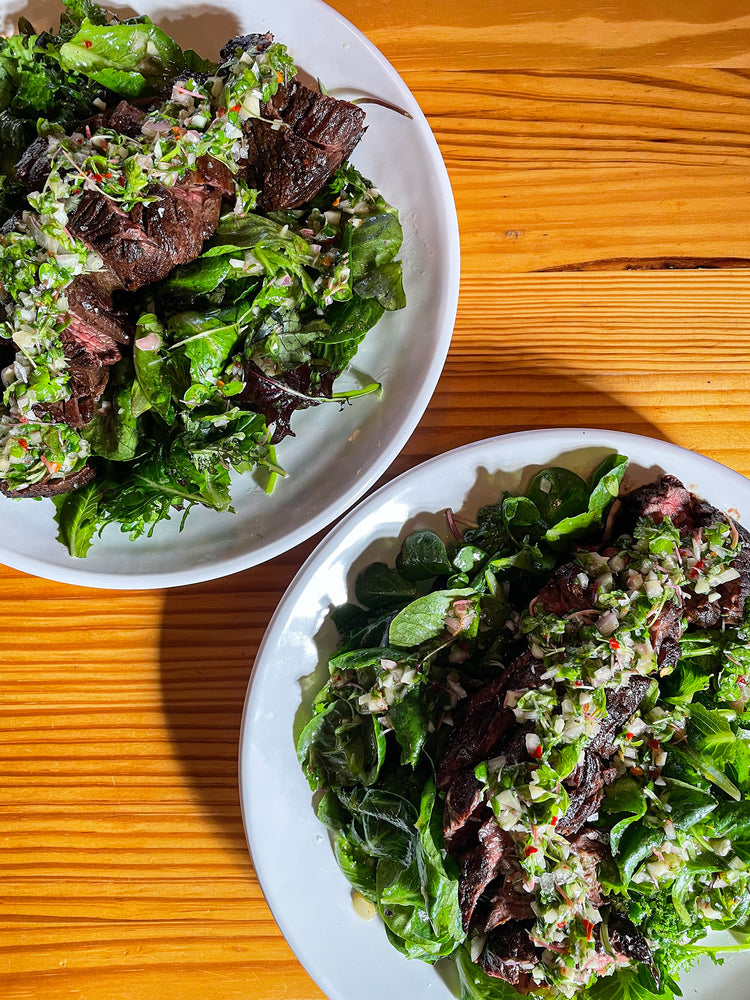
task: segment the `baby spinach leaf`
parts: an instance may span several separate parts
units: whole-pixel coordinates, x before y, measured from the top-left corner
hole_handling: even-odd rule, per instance
[[[416,826],[419,833],[419,848],[417,852],[417,864],[420,875],[423,897],[427,902],[429,919],[436,937],[447,944],[452,941],[455,948],[464,938],[461,912],[458,897],[457,865],[444,852],[442,809],[434,780],[430,777],[424,786],[420,802],[420,811]]]
[[[534,504],[539,513],[540,518],[549,525],[555,525],[565,518],[575,516],[587,510],[590,492],[588,484],[574,472],[563,468],[549,467],[538,472],[531,480],[526,490],[526,495]]]
[[[730,839],[734,852],[746,863],[750,863],[750,801],[745,800],[738,802],[721,802],[713,813],[709,821],[715,837]]]
[[[405,540],[396,561],[396,569],[407,579],[416,581],[431,579],[441,574],[447,574],[452,570],[445,545],[438,535],[428,529],[411,533]]]
[[[455,951],[454,957],[459,976],[460,1000],[518,1000],[519,994],[511,985],[502,979],[487,975],[480,966],[471,960],[469,949],[465,944]]]
[[[717,800],[709,793],[704,790],[675,779],[666,777],[665,781],[669,790],[663,799],[670,807],[670,818],[675,828],[679,830],[686,830],[705,819],[717,808]]]
[[[398,613],[391,623],[389,630],[389,642],[396,647],[414,648],[429,640],[443,635],[446,630],[445,620],[454,602],[459,599],[473,597],[475,593],[470,587],[456,590],[436,591],[418,598]]]
[[[355,586],[355,594],[358,601],[366,607],[374,609],[397,606],[414,597],[416,593],[416,589],[413,583],[405,579],[399,572],[380,562],[369,565],[358,577]]]
[[[381,916],[388,929],[403,941],[412,957],[418,957],[430,962],[451,954],[457,944],[453,938],[439,938],[433,927],[423,893],[422,881],[416,860],[406,867],[393,861],[383,861],[377,865],[376,888]]]
[[[165,359],[161,352],[163,330],[159,321],[154,314],[143,314],[137,319],[136,338],[133,348],[133,359],[137,381],[146,404],[167,423],[171,423],[174,417],[174,409],[171,405],[172,395],[171,384]],[[153,337],[154,345],[149,349],[142,349],[137,341]]]
[[[206,402],[216,391],[217,380],[251,316],[250,307],[243,303],[208,312],[188,311],[171,316],[167,323],[167,331],[172,341],[172,350],[179,348],[190,362],[191,387],[184,393],[183,400],[191,406],[197,406]]]
[[[606,458],[595,471],[592,477],[592,488],[586,511],[577,515],[565,517],[547,530],[545,534],[546,541],[551,545],[558,547],[563,543],[567,544],[584,534],[593,526],[600,524],[607,509],[611,503],[618,495],[628,460],[625,456],[616,455]]]
[[[453,567],[460,572],[468,574],[477,569],[487,560],[487,553],[479,547],[472,545],[463,545],[453,555],[451,561]]]
[[[652,854],[653,848],[661,845],[665,838],[664,827],[652,827],[639,824],[630,826],[623,831],[620,839],[619,852],[617,860],[623,875],[623,879],[625,886],[629,883],[639,865]]]
[[[329,325],[329,331],[321,340],[320,356],[326,359],[333,371],[342,371],[349,363],[356,353],[357,349],[367,333],[383,317],[384,307],[375,299],[363,298],[355,293],[348,301],[333,303],[326,315]]]
[[[401,763],[415,767],[426,739],[429,720],[423,708],[421,694],[418,688],[411,688],[402,699],[394,702],[389,711],[389,715],[394,728],[396,738],[402,749]]]
[[[627,828],[642,818],[647,810],[647,800],[640,785],[630,775],[625,775],[612,784],[607,790],[607,794],[602,806],[602,813],[620,813],[625,812],[629,814],[615,823],[610,830],[610,845],[613,855],[617,855],[621,839]]]

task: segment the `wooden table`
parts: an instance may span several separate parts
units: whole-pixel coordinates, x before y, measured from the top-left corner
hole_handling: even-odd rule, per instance
[[[428,116],[443,152],[455,191],[462,238],[463,276],[455,337],[439,387],[418,428],[386,479],[446,449],[495,433],[545,426],[603,426],[668,439],[750,474],[750,16],[741,0],[701,4],[687,0],[531,3],[527,0],[336,0],[332,3],[369,35],[401,73]],[[2,714],[0,805],[0,970],[3,1000],[307,1000],[323,996],[293,957],[268,912],[247,853],[238,805],[236,751],[243,696],[260,638],[276,604],[314,540],[274,562],[218,582],[163,592],[102,592],[49,583],[0,567]]]

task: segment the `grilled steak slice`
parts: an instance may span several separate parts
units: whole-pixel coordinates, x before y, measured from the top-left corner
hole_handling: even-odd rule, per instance
[[[101,333],[94,327],[73,316],[70,325],[60,333],[60,337],[66,357],[71,363],[86,368],[102,366],[108,366],[117,362],[122,356],[117,343],[111,338],[105,334]]]
[[[659,971],[650,948],[645,938],[632,922],[624,916],[618,915],[612,915],[609,920],[607,929],[610,949],[617,959],[627,962],[638,962],[648,966],[658,990],[660,980]]]
[[[660,480],[642,487],[620,497],[621,505],[616,518],[615,533],[631,533],[639,518],[648,517],[658,524],[667,516],[678,529],[692,528],[694,497],[675,476],[665,475]]]
[[[459,774],[472,767],[489,756],[492,749],[506,730],[514,724],[514,715],[503,706],[506,691],[502,677],[485,685],[468,698],[459,723],[454,727],[438,769],[438,784],[440,788],[447,788]]]
[[[159,185],[150,185],[148,194],[158,195],[159,201],[136,205],[130,213],[130,218],[168,257],[170,270],[177,265],[191,261],[199,256],[204,242],[215,230],[218,223],[221,205],[221,194],[218,190],[188,183],[179,183],[170,188]],[[167,272],[158,276],[164,277]]]
[[[108,367],[89,355],[82,349],[77,359],[69,364],[68,369],[69,376],[68,389],[71,396],[66,400],[48,404],[34,404],[33,411],[40,417],[51,416],[54,422],[64,422],[75,428],[83,428],[91,419],[96,410],[98,401],[106,388],[109,376]]]
[[[49,141],[46,137],[39,136],[31,142],[16,165],[16,178],[30,191],[41,191],[50,172],[50,162],[48,156]]]
[[[125,136],[132,138],[140,138],[143,122],[145,115],[143,110],[124,100],[115,105],[105,116],[104,124],[109,128]]]
[[[583,752],[582,757],[574,770],[564,783],[569,795],[569,805],[567,811],[558,821],[557,830],[562,836],[569,837],[579,831],[589,818],[597,812],[604,796],[604,790],[617,776],[616,768],[607,766],[604,759],[587,747]]]
[[[94,470],[87,465],[81,469],[63,478],[53,478],[49,475],[40,481],[21,490],[10,489],[6,481],[0,481],[0,493],[12,498],[26,498],[51,497],[83,487],[94,478]]]
[[[68,227],[71,233],[100,255],[105,265],[129,292],[165,277],[174,265],[167,248],[162,247],[153,240],[130,218],[118,209],[111,200],[96,191],[85,191],[77,209],[69,219]]]
[[[516,762],[526,757],[525,738],[526,729],[517,729],[512,711],[504,708],[505,695],[510,691],[538,687],[545,669],[542,661],[533,657],[530,651],[525,651],[512,662],[497,679],[484,685],[468,698],[448,742],[438,769],[438,786],[445,789],[463,769],[473,766],[491,756],[502,753]],[[517,745],[518,738],[523,742]]]
[[[607,715],[588,746],[591,751],[605,757],[611,756],[615,750],[613,740],[637,709],[644,697],[651,683],[652,678],[636,675],[630,678],[628,683],[617,689],[607,689],[606,693]]]
[[[272,120],[249,119],[244,126],[248,147],[246,178],[249,185],[259,189],[258,207],[263,211],[273,211],[297,207],[313,198],[343,161],[349,157],[364,132],[364,113],[356,106],[309,89],[296,80],[280,87],[276,95],[262,108],[263,118]]]
[[[458,897],[464,931],[468,931],[475,908],[483,892],[498,874],[504,857],[515,849],[512,838],[496,824],[495,818],[491,816],[479,828],[477,845],[459,858]]]
[[[66,290],[69,312],[75,319],[101,338],[103,343],[110,341],[128,345],[132,340],[134,330],[133,325],[126,313],[115,306],[112,293],[115,279],[105,270],[75,277]]]
[[[219,190],[223,196],[234,199],[235,193],[233,174],[226,165],[210,156],[204,155],[197,159],[194,171],[189,175],[191,184],[204,186]]]
[[[582,572],[581,567],[575,563],[569,562],[564,564],[557,569],[547,583],[540,591],[534,603],[540,605],[549,612],[559,615],[564,615],[572,611],[591,609],[594,605],[597,592],[597,586],[595,581],[581,582]]]
[[[665,603],[657,618],[649,628],[649,633],[652,645],[657,657],[657,663],[660,668],[665,669],[676,664],[680,656],[680,637],[682,633],[682,621],[683,613],[674,600],[670,600]]]
[[[270,102],[269,117],[274,118],[278,117],[289,126],[300,139],[340,156],[340,162],[350,156],[363,134],[365,114],[359,107],[310,89],[296,80],[280,87]]]
[[[594,906],[599,907],[605,902],[596,873],[598,864],[610,855],[609,847],[607,841],[607,834],[594,829],[584,829],[569,839],[571,850],[576,854],[582,865],[587,897]]]
[[[443,822],[446,847],[454,853],[458,848],[458,835],[482,806],[483,798],[483,786],[475,776],[472,768],[466,768],[456,774],[446,794]]]
[[[478,959],[478,964],[488,975],[502,979],[512,985],[518,992],[527,993],[536,986],[530,972],[540,961],[542,952],[533,945],[525,927],[518,923],[508,923],[497,927],[488,934],[484,947]]]
[[[531,905],[532,895],[514,888],[509,879],[505,879],[497,893],[491,901],[489,913],[485,922],[484,931],[488,933],[496,927],[511,921],[534,920],[535,915]]]
[[[270,33],[251,33],[241,36],[236,36],[224,44],[220,50],[219,57],[221,63],[225,63],[245,51],[262,53],[268,49],[273,42],[274,36]]]

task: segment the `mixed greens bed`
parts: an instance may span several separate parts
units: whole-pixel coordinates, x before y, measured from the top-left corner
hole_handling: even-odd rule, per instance
[[[669,518],[640,517],[631,531],[601,540],[617,521],[612,515],[628,460],[612,455],[585,481],[567,469],[549,468],[535,475],[523,496],[504,494],[467,525],[448,512],[448,541],[430,529],[406,536],[393,566],[375,562],[357,576],[354,601],[331,612],[341,638],[298,743],[298,758],[316,796],[317,815],[329,830],[337,862],[355,890],[376,908],[391,943],[407,957],[431,963],[450,958],[459,972],[461,1000],[510,1000],[521,991],[542,997],[588,997],[599,1000],[669,1000],[681,994],[676,978],[699,957],[746,949],[750,917],[750,646],[744,620],[705,629],[678,619],[690,600],[709,607],[740,574],[734,566],[742,545],[733,522],[724,516],[686,537]],[[518,663],[535,669],[536,681],[506,690],[504,706],[522,743],[514,757],[512,740],[472,767],[483,827],[504,843],[502,898],[518,908],[499,930],[505,945],[518,927],[531,948],[486,956],[493,934],[467,916],[466,883],[479,846],[468,849],[450,827],[458,807],[446,800],[446,765],[487,690]],[[581,838],[559,834],[587,794],[569,782],[599,738],[620,696],[638,686],[647,693],[607,737],[609,777],[600,804],[582,826],[591,855],[571,848]],[[588,611],[549,611],[536,600],[572,561],[574,585],[595,596]],[[679,608],[673,628],[680,645],[668,659],[657,657],[654,624],[671,606]],[[729,944],[706,944],[708,931],[733,931]]]
[[[0,432],[0,475],[7,493],[16,496],[43,480],[76,476],[86,467],[95,470],[95,479],[54,498],[60,540],[74,556],[85,556],[96,535],[110,522],[135,539],[178,510],[185,516],[196,505],[231,512],[232,473],[254,473],[268,493],[284,470],[274,447],[290,430],[294,411],[319,404],[338,406],[381,387],[366,379],[340,391],[333,383],[348,367],[364,337],[386,312],[405,306],[399,251],[403,236],[397,213],[351,163],[343,163],[309,204],[282,212],[258,212],[256,191],[243,180],[237,166],[244,153],[243,125],[296,73],[291,56],[279,41],[251,55],[239,49],[219,65],[183,49],[145,16],[123,22],[88,0],[67,0],[58,31],[38,33],[22,18],[17,35],[0,40],[0,198],[3,217],[16,222],[0,239],[0,351],[5,344]],[[48,415],[71,397],[71,374],[61,337],[71,321],[66,297],[75,278],[98,271],[102,263],[66,225],[83,193],[97,190],[127,214],[154,201],[153,183],[169,187],[184,179],[206,155],[231,171],[233,195],[225,201],[218,227],[197,260],[177,267],[164,279],[132,293],[125,307],[135,327],[134,344],[114,366],[93,418],[80,428]],[[103,126],[90,129],[81,123],[125,99],[138,102],[163,91],[170,92],[149,110],[141,133],[133,138]],[[29,195],[15,177],[14,164],[36,136],[47,138],[52,170],[41,189]]]

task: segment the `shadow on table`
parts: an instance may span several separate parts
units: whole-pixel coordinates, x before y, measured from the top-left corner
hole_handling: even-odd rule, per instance
[[[161,644],[161,669],[164,711],[171,731],[175,757],[194,793],[196,804],[226,846],[247,856],[240,811],[237,772],[237,750],[245,693],[260,640],[276,606],[300,566],[325,533],[271,562],[219,581],[166,591]],[[484,379],[496,377],[503,390],[482,397],[481,426],[465,422],[466,412],[477,413],[471,399],[454,405],[449,383],[455,378],[449,362],[432,403],[404,452],[394,461],[378,486],[436,453],[433,442],[439,439],[441,451],[501,433],[546,426],[599,427],[666,439],[664,434],[632,408],[563,370],[510,371],[500,361],[494,373],[491,360],[484,368]],[[533,382],[548,400],[549,412],[542,401],[533,413],[527,403],[513,411],[508,397],[521,399]],[[560,406],[560,399],[570,400],[570,407]]]

